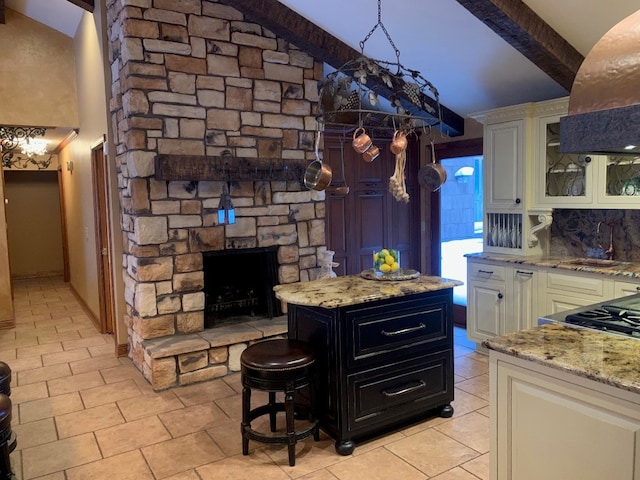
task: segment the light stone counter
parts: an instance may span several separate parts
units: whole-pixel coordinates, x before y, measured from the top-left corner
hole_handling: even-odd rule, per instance
[[[486,340],[483,345],[489,349],[570,373],[635,393],[640,393],[640,340],[619,335],[558,324],[546,324],[541,326],[512,333]]]
[[[290,284],[282,284],[274,287],[276,297],[286,303],[298,305],[323,307],[328,309],[421,293],[435,291],[454,287],[464,283],[460,281],[433,276],[420,276],[414,279],[399,281],[385,281],[365,279],[358,275],[351,275]]]
[[[551,256],[519,256],[482,252],[466,255],[467,258],[473,258],[517,264],[576,271],[592,273],[611,276],[617,276],[635,279],[640,279],[640,263],[612,260],[573,257]]]

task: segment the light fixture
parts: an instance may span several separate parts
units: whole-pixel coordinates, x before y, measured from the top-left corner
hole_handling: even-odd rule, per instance
[[[218,208],[218,223],[222,225],[231,224],[235,224],[236,220],[235,215],[235,210],[231,198],[229,191],[229,187],[228,182],[223,184],[223,189],[220,200]]]
[[[53,155],[49,155],[46,159],[33,158],[46,153],[46,141],[42,139],[37,139],[36,137],[46,135],[46,129],[41,127],[22,127],[0,126],[0,144],[2,152],[2,167],[9,168],[15,167],[21,169],[27,168],[31,164],[37,166],[38,169],[44,169],[48,168],[52,161]],[[16,154],[19,148],[23,156]]]
[[[443,126],[441,109],[438,92],[434,85],[422,76],[418,71],[404,67],[400,62],[400,52],[394,43],[381,20],[381,0],[378,0],[378,22],[360,43],[361,56],[346,63],[319,82],[319,98],[317,122],[321,125],[335,125],[349,128],[358,127],[411,130],[415,128],[427,128],[438,125]],[[364,55],[365,43],[379,26],[396,54],[396,60],[391,62],[373,59]]]
[[[20,141],[21,149],[22,154],[26,155],[31,159],[33,156],[44,155],[47,153],[47,147],[49,143],[48,140],[27,138]]]

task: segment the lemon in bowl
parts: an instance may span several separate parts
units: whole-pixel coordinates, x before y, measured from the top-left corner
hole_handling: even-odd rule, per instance
[[[379,251],[373,251],[373,268],[375,272],[385,275],[392,274],[398,271],[400,267],[400,254],[397,250],[384,248]]]

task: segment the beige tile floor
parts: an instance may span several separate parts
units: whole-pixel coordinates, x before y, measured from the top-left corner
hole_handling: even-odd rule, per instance
[[[489,424],[488,419],[488,360],[471,349],[463,330],[455,329],[455,414],[451,419],[434,418],[357,446],[352,456],[340,456],[335,452],[332,440],[323,433],[319,442],[309,439],[297,445],[297,466],[289,467],[285,447],[250,443],[250,456],[241,455],[240,427],[240,375],[155,393],[128,359],[115,357],[112,337],[98,333],[67,285],[58,278],[15,282],[16,327],[0,331],[0,359],[12,368],[13,429],[18,435],[18,446],[11,456],[12,465],[18,479],[63,480],[116,480],[137,479],[203,480],[282,479],[334,480],[422,479],[455,480],[488,479]]]

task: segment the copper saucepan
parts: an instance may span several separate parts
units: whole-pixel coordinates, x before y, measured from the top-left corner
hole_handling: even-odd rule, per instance
[[[307,188],[318,191],[322,191],[330,184],[332,177],[332,171],[331,167],[320,160],[318,151],[320,138],[320,132],[318,131],[316,139],[315,148],[316,159],[309,164],[304,175],[304,183]]]
[[[432,192],[438,191],[447,179],[446,169],[440,164],[435,161],[435,150],[433,142],[431,142],[431,147],[432,153],[431,158],[432,162],[420,168],[418,172],[418,180],[421,187]]]

